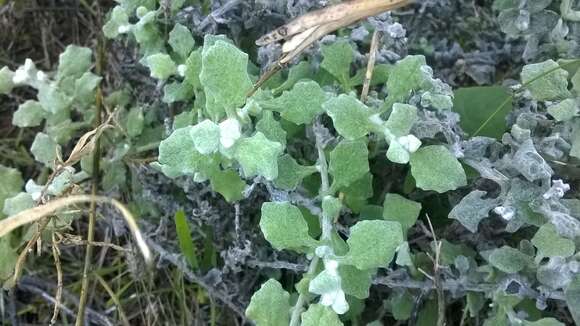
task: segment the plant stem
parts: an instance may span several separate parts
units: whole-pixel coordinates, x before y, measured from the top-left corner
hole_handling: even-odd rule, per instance
[[[89,275],[93,251],[93,247],[96,213],[96,201],[92,200],[90,207],[87,235],[87,240],[81,285],[81,292],[79,298],[79,303],[77,317],[75,322],[75,326],[80,326],[84,325],[85,315],[89,285]],[[97,136],[94,149],[92,167],[92,187],[91,192],[93,196],[97,195],[99,183],[100,155],[101,157],[100,145],[100,141]],[[96,66],[95,71],[97,75],[102,75],[105,55],[103,34],[101,32],[97,40]],[[102,124],[101,117],[103,109],[103,99],[102,90],[99,84],[96,91],[95,114],[94,124],[96,129]],[[102,26],[102,19],[101,10],[98,0],[96,3],[97,23],[100,31]]]
[[[319,171],[321,175],[321,185],[320,196],[323,197],[328,193],[329,189],[328,164],[327,164],[321,132],[317,132],[320,127],[317,122],[314,126],[314,130],[316,137],[316,145],[318,152],[319,159],[318,161]],[[290,326],[300,326],[300,316],[307,299],[305,295],[301,293],[298,298],[291,315]],[[322,213],[321,218],[322,233],[321,238],[322,241],[329,240],[332,230],[332,220],[323,214]],[[315,255],[310,263],[306,277],[313,276],[318,266],[320,259],[319,257]]]

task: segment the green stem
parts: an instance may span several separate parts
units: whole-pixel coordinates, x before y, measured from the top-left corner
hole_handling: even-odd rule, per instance
[[[316,136],[316,145],[318,152],[319,160],[318,164],[321,177],[321,185],[320,196],[323,198],[329,191],[329,185],[328,166],[322,142],[322,138],[315,130]],[[307,296],[301,293],[298,298],[291,315],[290,326],[300,326],[300,316],[303,310],[304,305],[307,303]],[[328,241],[332,232],[332,222],[331,218],[327,217],[322,213],[321,223],[322,229],[321,241]],[[320,259],[316,254],[311,261],[307,273],[305,277],[312,277],[317,270]]]

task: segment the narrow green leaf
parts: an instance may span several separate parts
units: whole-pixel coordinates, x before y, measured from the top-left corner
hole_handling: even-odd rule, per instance
[[[197,251],[194,244],[188,222],[184,211],[181,210],[176,212],[175,217],[174,215],[176,230],[177,234],[180,248],[182,253],[185,257],[190,266],[193,270],[197,270],[199,266],[197,258]]]

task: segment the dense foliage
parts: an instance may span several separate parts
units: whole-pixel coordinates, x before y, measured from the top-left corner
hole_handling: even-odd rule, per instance
[[[315,0],[296,7],[250,1],[248,11],[229,18],[226,30],[210,29],[199,16],[208,7],[185,0],[159,4],[156,0],[118,0],[102,29],[106,38],[137,45],[137,62],[147,69],[160,97],[139,96],[129,83],[105,95],[108,120],[90,136],[100,137],[104,153],[100,161],[102,192],[113,195],[128,191],[132,210],[154,224],[154,217],[164,214],[174,216],[178,244],[190,268],[199,274],[219,266],[216,258],[207,262],[208,247],[192,234],[212,223],[192,219],[190,210],[176,214],[181,199],[176,193],[173,205],[158,205],[129,159],[158,148],[158,156],[146,166],[184,188],[205,185],[235,207],[237,250],[257,251],[253,253],[222,253],[222,260],[272,257],[281,264],[254,272],[261,281],[244,310],[247,318],[259,325],[386,325],[396,321],[417,325],[449,324],[498,325],[561,325],[580,322],[580,172],[580,16],[573,1],[496,0],[492,5],[503,33],[515,42],[525,42],[520,73],[497,86],[475,77],[478,86],[459,87],[456,80],[443,81],[427,63],[433,57],[423,42],[415,54],[408,54],[404,26],[387,13],[325,39],[286,71],[275,75],[254,94],[248,97],[254,83],[279,52],[275,47],[256,49],[240,41],[243,36],[233,22],[251,12],[297,14],[319,5]],[[12,70],[7,67],[0,69],[0,93],[8,94],[23,86],[37,90],[36,98],[22,102],[13,116],[12,125],[37,131],[29,151],[46,172],[44,182],[26,181],[16,168],[0,166],[0,199],[0,218],[11,216],[55,198],[81,192],[78,185],[93,175],[92,152],[67,156],[62,153],[92,126],[104,78],[92,72],[92,50],[72,45],[61,54],[56,72],[40,71],[31,60]],[[12,276],[18,251],[34,231],[34,227],[0,238],[0,281]],[[371,35],[376,29],[384,33],[368,101],[360,101]],[[44,233],[60,231],[82,214],[68,210],[58,213]],[[261,231],[240,236],[240,225]],[[297,262],[295,269],[282,264],[284,259]],[[181,113],[169,118],[167,106]],[[244,203],[256,208],[241,210]]]

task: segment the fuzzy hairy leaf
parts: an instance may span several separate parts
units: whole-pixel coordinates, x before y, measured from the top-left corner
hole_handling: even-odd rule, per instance
[[[284,148],[286,145],[286,139],[287,133],[282,127],[281,123],[275,119],[273,113],[270,111],[264,111],[260,120],[256,125],[256,131],[262,132],[266,137],[272,141],[279,142]]]
[[[350,83],[350,67],[354,57],[353,48],[347,41],[339,41],[331,44],[322,46],[321,50],[324,58],[320,66],[328,72],[339,81],[346,90],[350,88],[349,81]]]
[[[254,136],[247,138],[240,139],[235,148],[234,158],[239,162],[242,167],[245,177],[249,178],[256,175],[262,176],[270,181],[276,179],[278,175],[278,157],[282,154],[283,150],[281,143],[270,141],[262,132],[257,132]]]
[[[576,324],[580,324],[580,275],[576,275],[566,288],[565,291],[565,296],[568,309],[571,313],[574,320]]]
[[[214,166],[214,162],[211,156],[204,156],[196,150],[191,135],[192,126],[188,126],[174,131],[171,135],[160,143],[159,148],[159,155],[158,160],[163,172],[169,177],[173,178],[185,175],[193,175],[198,172],[203,173],[207,173],[210,167]]]
[[[354,140],[367,135],[371,126],[369,119],[373,112],[363,103],[353,96],[344,94],[342,94],[333,98],[322,104],[327,113],[333,120],[334,126],[340,135],[349,140]]]
[[[244,53],[232,44],[222,40],[217,40],[212,44],[206,39],[202,53],[202,68],[199,76],[200,82],[205,91],[208,109],[213,117],[220,117],[224,114],[226,110],[231,110],[242,106],[245,102],[247,93],[253,86],[247,71],[248,63],[248,55]]]
[[[297,163],[295,159],[288,154],[284,154],[278,158],[278,176],[274,181],[274,185],[278,188],[286,190],[295,190],[305,177],[317,172],[316,166],[304,166]]]
[[[427,64],[424,56],[413,55],[409,55],[395,64],[391,71],[386,85],[388,90],[387,107],[388,108],[395,103],[405,103],[412,91],[420,89],[426,80],[424,71],[421,68]]]
[[[365,270],[360,270],[354,266],[348,265],[340,265],[338,268],[338,272],[341,278],[341,285],[343,290],[346,294],[351,295],[357,298],[361,299],[365,299],[369,297],[369,291],[372,281],[372,277],[375,273],[375,270],[371,269]]]
[[[190,31],[187,27],[180,24],[176,23],[173,29],[169,34],[169,38],[168,43],[172,47],[173,51],[179,55],[182,60],[185,60],[193,49],[195,45],[195,41]]]
[[[461,165],[448,149],[443,146],[438,145],[434,145],[421,148],[416,152],[411,155],[410,161],[412,174],[416,181],[416,186],[424,190],[431,190],[442,193],[467,185],[466,175]]]
[[[301,314],[302,321],[301,326],[342,326],[343,324],[340,320],[338,316],[333,310],[328,307],[318,304],[311,304],[308,309],[308,310]]]
[[[538,249],[537,256],[537,261],[538,261],[545,257],[561,257],[566,258],[574,254],[576,248],[574,243],[572,240],[564,238],[558,234],[554,225],[550,223],[546,223],[538,230],[530,242]]]
[[[501,271],[509,274],[518,272],[522,270],[528,266],[531,262],[531,257],[524,254],[518,250],[508,246],[504,246],[497,249],[493,249],[489,257],[489,262],[495,267]]]
[[[260,224],[260,228],[266,239],[273,247],[279,250],[286,249],[299,249],[305,247],[311,247],[316,245],[316,241],[310,237],[309,233],[308,226],[299,208],[286,202],[267,202],[262,205]]]
[[[349,187],[348,186],[362,177],[369,171],[368,153],[367,144],[362,140],[357,140],[353,141],[343,140],[333,150],[330,154],[329,172],[333,178],[333,188]]]
[[[13,80],[14,72],[13,72],[7,67],[2,67],[2,69],[0,69],[0,94],[7,94],[11,92],[15,85],[14,86]]]
[[[17,111],[13,114],[12,124],[21,128],[28,127],[32,127],[39,126],[45,118],[46,114],[39,102],[30,100],[28,100],[19,106]]]
[[[562,100],[567,98],[571,95],[567,88],[568,86],[568,72],[560,67],[558,63],[550,59],[541,63],[526,65],[523,69],[521,75],[522,83],[527,86],[534,99],[539,101],[554,100]]]
[[[376,220],[369,220],[359,222],[352,227],[349,239],[346,241],[350,249],[345,258],[346,261],[361,270],[364,270],[381,267],[386,267],[392,260],[395,254],[397,247],[404,241],[402,229],[400,223],[396,222]]]
[[[245,190],[246,184],[240,177],[236,171],[232,170],[226,170],[224,171],[219,171],[213,172],[210,178],[211,185],[213,190],[219,193],[230,203],[243,199],[243,191]]]
[[[413,125],[417,119],[417,109],[415,106],[407,104],[395,103],[393,106],[391,113],[385,125],[388,130],[394,135],[398,137],[404,136],[409,134]]]
[[[326,100],[326,94],[318,84],[314,81],[300,81],[294,85],[292,89],[288,91],[284,91],[282,95],[276,98],[263,103],[264,107],[270,109],[280,112],[281,117],[297,125],[306,124],[311,123],[316,116],[323,112],[323,104]]]
[[[30,150],[34,157],[36,161],[40,162],[47,166],[52,166],[57,156],[57,149],[60,149],[60,146],[50,137],[46,134],[42,133],[37,133],[35,138],[31,146]]]
[[[489,216],[489,211],[497,206],[497,200],[482,198],[488,194],[484,191],[474,190],[467,195],[453,208],[449,214],[449,218],[457,220],[466,228],[473,233],[477,233],[479,222]]]
[[[150,70],[151,77],[161,80],[166,80],[177,72],[177,66],[168,54],[158,53],[148,56],[145,61]]]
[[[383,219],[391,221],[395,221],[400,223],[405,234],[406,234],[407,230],[413,226],[417,220],[422,207],[421,203],[416,202],[405,198],[397,194],[389,193],[385,197],[383,208]]]
[[[289,317],[290,305],[289,303],[290,295],[284,290],[279,282],[273,279],[270,279],[264,283],[258,291],[253,294],[249,305],[246,311],[246,316],[250,319],[255,322],[257,326],[288,326],[290,318]]]
[[[16,169],[0,165],[0,180],[2,180],[2,183],[0,183],[0,219],[4,216],[3,211],[5,203],[5,200],[14,196],[19,193],[21,189],[24,184],[20,171]]]
[[[207,119],[194,126],[190,129],[190,134],[197,152],[198,151],[202,154],[209,154],[218,151],[220,143],[220,129],[218,125],[212,121]]]

